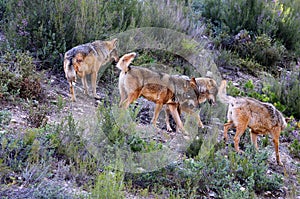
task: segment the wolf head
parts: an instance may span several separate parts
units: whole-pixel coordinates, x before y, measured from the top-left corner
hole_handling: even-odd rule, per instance
[[[129,71],[130,70],[129,66],[136,56],[137,54],[134,52],[130,53],[129,53],[122,56],[119,60],[116,66],[125,73]]]
[[[218,88],[216,82],[216,81],[210,78],[196,78],[196,80],[198,87],[199,93],[199,97],[198,99],[199,103],[202,103],[208,100],[209,104],[214,105],[216,104],[216,97],[218,93]]]
[[[118,39],[116,38],[110,41],[105,41],[106,45],[108,48],[110,53],[110,57],[114,59],[115,62],[118,62],[119,60],[118,49],[117,51]]]

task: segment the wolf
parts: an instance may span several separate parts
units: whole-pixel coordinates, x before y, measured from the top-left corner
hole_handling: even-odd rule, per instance
[[[198,100],[196,104],[191,101],[187,101],[181,104],[179,108],[179,113],[184,112],[193,116],[197,119],[198,126],[202,128],[204,128],[204,126],[199,115],[196,111],[198,108],[197,104],[200,104],[206,102],[204,101],[208,101],[210,105],[215,105],[218,92],[218,88],[217,84],[215,80],[209,77],[199,77],[195,79],[200,94]],[[165,109],[165,120],[167,127],[167,131],[172,131],[169,120],[170,111],[167,106]]]
[[[280,159],[279,150],[279,137],[282,130],[284,130],[287,125],[286,121],[281,112],[276,109],[272,104],[268,103],[264,103],[252,98],[246,97],[234,97],[226,95],[226,80],[222,80],[219,90],[218,94],[221,101],[229,105],[227,115],[228,122],[224,124],[224,138],[226,142],[228,139],[228,135],[227,133],[230,128],[236,128],[236,133],[234,137],[234,146],[236,151],[240,153],[239,145],[239,141],[241,136],[249,126],[251,134],[250,134],[252,143],[254,143],[254,145],[258,150],[257,139],[257,135],[262,134],[264,135],[269,134],[273,137],[273,141],[275,149],[277,164],[282,166],[283,165]]]
[[[76,81],[76,74],[81,78],[84,89],[84,93],[88,95],[88,87],[86,77],[86,75],[91,74],[91,82],[93,93],[94,98],[98,99],[100,98],[96,93],[96,86],[97,74],[101,66],[109,62],[112,58],[117,63],[119,59],[117,48],[118,39],[116,38],[109,41],[105,41],[97,40],[93,42],[84,44],[74,47],[66,52],[64,56],[64,72],[70,87],[71,100],[76,102],[76,99],[73,85]]]
[[[167,105],[179,129],[185,134],[186,134],[181,120],[178,112],[178,108],[182,103],[189,102],[193,103],[196,105],[198,104],[200,93],[195,78],[187,79],[179,76],[167,74],[150,70],[146,68],[135,66],[130,65],[136,56],[136,52],[134,52],[123,55],[120,59],[116,66],[121,70],[119,78],[119,90],[121,99],[119,106],[126,108],[135,100],[141,96],[157,104],[156,105],[152,122],[155,127],[157,117],[163,106],[165,103]]]

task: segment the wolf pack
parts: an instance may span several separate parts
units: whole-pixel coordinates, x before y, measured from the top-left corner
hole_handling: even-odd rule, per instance
[[[119,89],[120,99],[119,107],[125,109],[136,100],[140,97],[144,98],[155,103],[154,114],[151,122],[155,127],[160,111],[165,110],[165,120],[168,132],[172,130],[169,121],[170,114],[176,122],[176,131],[181,132],[186,136],[190,136],[184,128],[180,115],[184,112],[196,119],[197,123],[200,128],[205,128],[197,111],[200,104],[206,102],[212,105],[216,105],[217,95],[221,102],[228,105],[227,116],[227,121],[224,125],[224,130],[223,135],[226,142],[228,139],[228,130],[235,128],[236,130],[234,137],[234,147],[237,152],[243,152],[239,148],[239,140],[248,127],[249,129],[251,141],[258,150],[257,136],[270,134],[272,136],[275,150],[276,160],[279,166],[284,164],[280,161],[279,148],[279,140],[280,134],[287,125],[286,121],[281,112],[276,109],[271,103],[265,103],[249,97],[233,97],[226,94],[227,80],[222,80],[219,87],[216,81],[210,77],[188,77],[184,75],[172,75],[148,69],[144,67],[130,65],[137,56],[135,52],[126,53],[120,59],[118,53],[118,39],[116,38],[111,40],[103,41],[98,40],[77,46],[67,51],[64,56],[64,72],[70,88],[71,101],[76,102],[75,90],[74,87],[78,75],[81,79],[84,90],[84,94],[88,95],[88,88],[86,76],[91,74],[91,84],[94,98],[100,99],[96,92],[96,85],[98,70],[105,64],[113,60],[117,63],[116,66],[120,71],[118,89]]]

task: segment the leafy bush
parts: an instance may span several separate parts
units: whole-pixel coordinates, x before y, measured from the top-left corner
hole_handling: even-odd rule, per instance
[[[0,22],[2,20],[4,12],[5,12],[6,4],[7,0],[1,0],[0,3]]]
[[[6,110],[1,110],[0,113],[0,127],[3,127],[9,125],[10,121],[12,116],[10,111]]]
[[[214,197],[219,198],[236,198],[234,197],[251,198],[265,191],[273,191],[283,186],[283,180],[282,176],[273,174],[267,174],[268,164],[268,153],[265,151],[256,152],[253,146],[247,145],[244,155],[237,154],[231,147],[229,154],[225,154],[221,151],[212,151],[209,157],[202,159],[185,159],[182,163],[172,164],[165,168],[155,172],[136,175],[134,174],[127,174],[126,181],[130,180],[133,184],[142,188],[154,189],[156,193],[162,192],[167,193],[178,198],[201,197],[209,192],[215,192]],[[158,191],[156,187],[159,187]]]
[[[113,165],[107,166],[101,174],[99,174],[91,194],[89,198],[93,199],[94,198],[107,198],[118,199],[125,198],[125,195],[123,191],[124,187],[124,174],[122,166],[122,162],[118,161]]]
[[[220,152],[217,152],[209,158],[213,158],[208,161],[207,170],[202,170],[201,173],[213,189],[221,196],[227,195],[230,190],[237,191],[238,187],[241,191],[246,191],[240,194],[249,194],[248,197],[253,196],[253,192],[259,193],[263,191],[271,190],[275,190],[282,186],[283,180],[281,176],[275,175],[269,176],[266,172],[268,168],[268,154],[264,151],[256,152],[253,146],[247,146],[244,154],[240,155],[233,150],[226,156]]]
[[[62,119],[62,123],[54,126],[46,126],[42,128],[30,128],[16,137],[14,132],[8,132],[4,134],[0,134],[0,169],[4,171],[8,170],[9,172],[5,172],[0,177],[1,182],[7,184],[11,183],[11,180],[8,180],[12,174],[25,176],[17,181],[18,184],[24,184],[33,182],[37,184],[41,183],[41,179],[35,178],[36,175],[46,177],[53,176],[52,170],[53,168],[46,170],[39,170],[34,166],[41,164],[55,166],[54,162],[58,160],[64,159],[64,164],[66,167],[69,165],[67,172],[63,174],[64,178],[59,180],[74,180],[79,186],[86,184],[94,179],[93,175],[98,172],[97,164],[97,160],[89,153],[80,136],[80,130],[74,121],[71,116]],[[58,174],[63,171],[57,171]],[[42,190],[38,190],[39,194]]]
[[[194,0],[192,5],[194,13],[204,17],[208,28],[208,33],[213,39],[215,46],[227,51],[237,54],[237,57],[232,57],[233,60],[227,60],[226,65],[233,67],[237,66],[242,69],[246,68],[252,74],[258,76],[257,71],[266,71],[277,75],[278,70],[278,66],[291,68],[292,58],[297,58],[300,54],[299,45],[300,47],[300,36],[299,31],[300,27],[300,23],[298,11],[300,7],[300,3],[293,1],[285,1],[239,0],[208,0],[202,1],[198,0]]]
[[[292,155],[298,158],[300,158],[300,145],[299,140],[295,139],[289,147],[290,151]]]
[[[75,1],[69,0],[57,0],[53,1],[41,0],[8,0],[3,5],[5,11],[2,23],[3,30],[10,45],[14,48],[29,51],[35,53],[35,57],[43,61],[45,68],[51,67],[53,69],[60,70],[64,52],[69,49],[77,45],[98,39],[102,40],[110,37],[115,34],[131,28],[148,27],[160,27],[174,29],[191,34],[195,38],[200,38],[204,28],[202,23],[194,19],[187,2],[182,2],[174,0],[168,2],[161,0],[157,1],[145,0],[147,1],[131,0],[118,1],[88,0]]]
[[[3,24],[6,37],[11,45],[16,49],[29,50],[36,53],[36,58],[43,60],[45,65],[53,67],[56,64],[61,65],[62,58],[61,54],[72,47],[79,44],[88,42],[99,39],[104,39],[116,32],[124,31],[132,24],[138,23],[140,12],[137,0],[113,1],[91,0],[74,1],[72,0],[60,1],[62,0],[49,1],[45,0],[41,1],[37,0],[7,0]]]
[[[286,51],[284,46],[279,43],[281,42],[278,41],[274,42],[270,37],[265,34],[256,37],[254,42],[253,45],[250,45],[250,52],[257,62],[265,66],[267,66],[272,72],[272,67],[274,67],[274,64],[282,59],[283,56]]]
[[[36,72],[35,68],[36,68],[33,62],[33,58],[28,52],[24,53],[18,51],[16,52],[8,52],[3,55],[0,60],[1,64],[0,71],[0,86],[1,84],[0,93],[3,98],[9,98],[14,100],[14,97],[20,97],[26,99],[35,99],[40,100],[43,96],[43,91],[40,82],[40,75]]]
[[[244,90],[237,89],[230,81],[228,84],[228,94],[234,96],[247,96],[255,98],[263,102],[268,102],[274,105],[277,109],[283,113],[288,116],[293,116],[296,118],[300,118],[300,103],[299,99],[300,93],[300,87],[299,74],[300,74],[298,65],[293,71],[289,71],[283,70],[280,77],[276,78],[272,77],[273,76],[267,75],[262,77],[263,80],[261,85],[261,89],[255,88],[252,80],[247,81],[244,85]]]
[[[247,40],[243,39],[249,37],[243,30],[235,37],[235,42],[230,47],[237,52],[243,60],[245,60],[244,64],[243,63],[239,64],[242,69],[244,65],[252,72],[264,68],[264,70],[270,72],[277,72],[277,67],[274,67],[281,61],[283,61],[283,55],[287,53],[285,47],[278,41],[273,41],[268,35],[264,34],[257,36],[253,39],[255,41]],[[249,64],[253,67],[247,67]],[[245,33],[247,35],[241,35]]]
[[[279,1],[245,0],[224,0],[226,1],[218,0],[206,0],[204,1],[194,0],[193,3],[194,12],[199,13],[214,24],[215,28],[215,33],[219,34],[225,31],[231,35],[237,35],[241,30],[248,30],[252,36],[255,35],[265,34],[273,38],[277,38],[278,41],[282,41],[287,49],[294,50],[299,46],[299,35],[295,29],[299,30],[300,26],[299,17],[297,13],[300,5],[299,2],[291,1]],[[290,35],[286,34],[290,33]]]
[[[283,70],[281,76],[282,77],[275,78],[268,76],[267,75],[264,79],[264,87],[265,89],[263,90],[266,95],[270,97],[270,98],[269,102],[274,103],[275,106],[286,115],[290,116],[292,115],[296,118],[300,118],[300,102],[299,98],[300,94],[300,79],[299,81],[300,70],[299,66],[295,66],[293,71],[289,71]]]
[[[50,111],[49,109],[49,105],[45,104],[40,104],[32,102],[29,102],[29,104],[26,104],[25,107],[29,111],[27,119],[28,123],[34,127],[37,128],[41,127],[46,125],[47,123],[48,118],[47,117]]]

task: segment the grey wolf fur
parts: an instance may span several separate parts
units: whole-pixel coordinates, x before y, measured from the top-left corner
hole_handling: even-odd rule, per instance
[[[221,101],[229,105],[227,115],[228,122],[224,124],[224,137],[227,142],[228,138],[228,134],[227,133],[230,128],[236,128],[236,133],[234,137],[234,146],[236,151],[240,153],[239,144],[239,140],[242,135],[248,126],[251,130],[251,139],[257,149],[258,149],[257,140],[257,135],[262,134],[271,134],[273,138],[273,141],[275,149],[277,163],[280,165],[283,165],[280,159],[279,150],[279,139],[280,133],[287,125],[285,119],[280,111],[277,110],[273,105],[268,103],[264,103],[252,98],[244,97],[234,97],[226,95],[226,80],[223,80],[221,83],[218,94]]]
[[[178,111],[178,107],[183,103],[187,102],[191,102],[197,105],[198,103],[200,94],[198,88],[195,78],[187,79],[179,76],[156,72],[142,67],[130,66],[131,62],[135,59],[136,53],[132,53],[126,54],[121,58],[117,64],[117,66],[121,71],[119,78],[119,89],[121,98],[120,102],[120,106],[127,108],[133,101],[142,96],[151,101],[155,102],[156,104],[154,115],[152,122],[156,126],[156,120],[161,109],[164,104],[167,105],[179,129],[185,133]]]
[[[196,104],[205,103],[203,102],[208,101],[211,105],[215,105],[216,101],[216,97],[218,93],[218,89],[216,81],[214,79],[206,77],[200,77],[195,79],[197,84],[200,95],[199,94],[198,102],[194,105],[193,101],[185,102],[180,104],[180,109],[179,113],[184,112],[189,114],[193,116],[197,119],[198,126],[202,128],[204,127],[201,120],[199,115],[196,111],[197,107]],[[165,112],[165,119],[167,127],[167,130],[170,131],[172,130],[170,125],[169,118],[170,112],[168,108],[169,107],[166,107]]]
[[[70,88],[71,100],[76,102],[76,99],[73,85],[76,81],[76,74],[82,79],[82,83],[84,88],[84,93],[88,95],[88,87],[86,77],[86,75],[91,74],[91,83],[93,92],[93,96],[98,99],[100,98],[96,93],[96,86],[97,74],[101,66],[107,63],[113,58],[117,62],[119,58],[117,50],[117,39],[114,39],[110,41],[103,41],[97,40],[91,43],[82,44],[71,49],[65,53],[64,58],[64,69],[65,75],[69,83]]]

